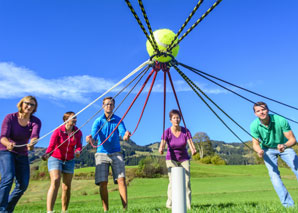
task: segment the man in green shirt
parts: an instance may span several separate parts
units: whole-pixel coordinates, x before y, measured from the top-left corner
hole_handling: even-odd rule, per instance
[[[298,179],[298,158],[295,152],[291,147],[296,144],[296,139],[286,119],[282,117],[277,115],[269,114],[269,110],[267,104],[263,102],[256,102],[253,107],[255,114],[258,118],[252,122],[250,128],[252,137],[253,148],[257,153],[259,157],[264,159],[265,164],[268,170],[270,178],[275,190],[280,198],[282,204],[286,207],[294,206],[294,202],[282,181],[280,175],[277,162],[279,156],[290,167]]]

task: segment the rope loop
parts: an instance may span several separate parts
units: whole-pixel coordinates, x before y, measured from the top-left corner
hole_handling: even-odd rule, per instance
[[[164,52],[159,54],[158,53],[151,56],[149,60],[150,61],[154,62],[153,63],[151,66],[153,67],[154,71],[158,71],[163,70],[161,71],[168,72],[170,68],[171,67],[177,65],[178,65],[178,63],[173,55]],[[156,55],[158,57],[163,56],[165,57],[170,56],[171,58],[172,59],[168,62],[165,62],[165,63],[157,61],[153,61],[153,59]]]
[[[159,57],[163,56],[164,57],[168,57],[169,56],[173,59],[171,60],[175,60],[175,57],[167,52],[162,52],[154,54],[150,57],[150,61],[152,61],[155,56]]]

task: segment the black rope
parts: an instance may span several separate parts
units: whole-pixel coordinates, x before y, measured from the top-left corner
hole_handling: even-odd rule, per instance
[[[255,102],[249,99],[234,91],[220,84],[205,76],[195,70],[189,68],[184,66],[186,68],[198,75],[202,77],[219,86],[227,90],[244,99],[252,103],[253,104],[255,104]],[[280,114],[274,111],[269,109],[269,111],[282,117],[283,117],[288,120],[297,124],[298,124],[298,121],[296,121]]]
[[[154,47],[155,51],[157,49],[157,53],[159,54],[160,53],[158,47],[158,46],[155,39],[150,23],[146,12],[143,4],[141,0],[138,0],[139,5],[143,14],[143,16],[145,20],[150,34],[153,42],[156,48],[156,49]]]
[[[240,125],[232,118],[224,111],[208,96],[193,82],[180,70],[178,71],[182,72],[178,74],[182,75],[181,74],[193,84],[197,89],[198,90],[211,102],[224,114],[229,118],[240,128],[250,136],[253,137],[247,130]]]
[[[201,17],[191,26],[175,44],[171,46],[170,50],[171,50],[181,42],[184,38],[185,37],[202,21],[219,3],[223,0],[217,0]]]
[[[273,99],[262,95],[252,91],[236,85],[232,83],[228,82],[224,80],[209,74],[197,69],[191,67],[182,63],[177,62],[179,63],[178,64],[186,68],[194,70],[208,76],[223,82],[235,87],[241,89],[245,91],[253,94],[266,99],[280,104],[296,110],[298,110],[298,108],[284,103]]]
[[[190,20],[193,16],[204,0],[199,0],[199,2],[198,2],[193,10],[183,24],[168,47],[166,51],[167,52],[171,52],[169,51],[173,48],[171,46],[173,45],[175,41],[181,33]]]
[[[125,0],[125,1],[127,4],[130,10],[134,16],[137,21],[139,25],[143,31],[148,40],[153,48],[158,54],[159,52],[159,50],[156,44],[153,42],[152,41],[145,28],[138,16],[132,6],[129,0]],[[152,37],[154,38],[153,35]]]
[[[250,133],[249,133],[233,119],[226,113],[216,104],[207,96],[203,92],[202,90],[189,79],[176,65],[173,65],[173,66],[181,76],[187,83],[192,89],[199,97],[205,104],[214,114],[230,131],[234,136],[238,138],[238,140],[246,146],[251,150],[254,151],[251,147],[246,144],[233,130],[223,121],[220,117],[212,108],[206,101],[199,93],[198,91],[200,91],[204,96],[208,98],[209,102],[210,101],[218,108],[229,118],[236,124],[244,131],[251,136]]]

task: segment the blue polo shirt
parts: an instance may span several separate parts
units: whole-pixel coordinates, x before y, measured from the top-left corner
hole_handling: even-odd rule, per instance
[[[95,120],[93,124],[91,133],[92,137],[94,140],[98,140],[98,145],[102,143],[113,131],[116,127],[121,118],[113,114],[109,122],[107,120],[104,113],[103,115],[99,117]],[[120,145],[120,140],[119,135],[123,137],[126,131],[126,130],[125,126],[123,122],[121,122],[118,127],[108,140],[102,145],[97,148],[97,153],[105,153],[109,154],[122,151],[121,150]]]
[[[279,144],[283,144],[287,142],[287,138],[284,136],[284,132],[287,132],[291,130],[290,126],[288,122],[285,118],[282,117],[277,115],[269,114],[270,118],[270,121],[268,127],[262,124],[259,118],[255,119],[251,124],[250,126],[251,134],[254,138],[259,139],[260,139],[260,142],[261,148],[277,148],[278,143]]]

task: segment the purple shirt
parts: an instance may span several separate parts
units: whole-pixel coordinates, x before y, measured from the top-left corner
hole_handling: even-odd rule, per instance
[[[41,125],[41,121],[36,117],[32,115],[28,124],[24,127],[19,124],[18,119],[18,112],[9,114],[4,118],[1,129],[1,135],[0,140],[2,137],[6,137],[10,142],[14,142],[17,145],[27,144],[31,138],[39,138],[39,136]],[[13,152],[22,155],[28,155],[27,145],[23,147],[15,148],[11,151]],[[7,150],[5,146],[1,143],[0,144],[0,151],[5,150]]]
[[[162,137],[162,139],[166,141],[167,143],[167,151],[166,160],[172,160],[180,162],[182,162],[186,160],[189,160],[190,158],[187,151],[186,147],[187,143],[187,140],[192,138],[191,134],[188,130],[183,127],[181,127],[181,132],[179,136],[177,137],[172,133],[171,128],[166,129]]]

